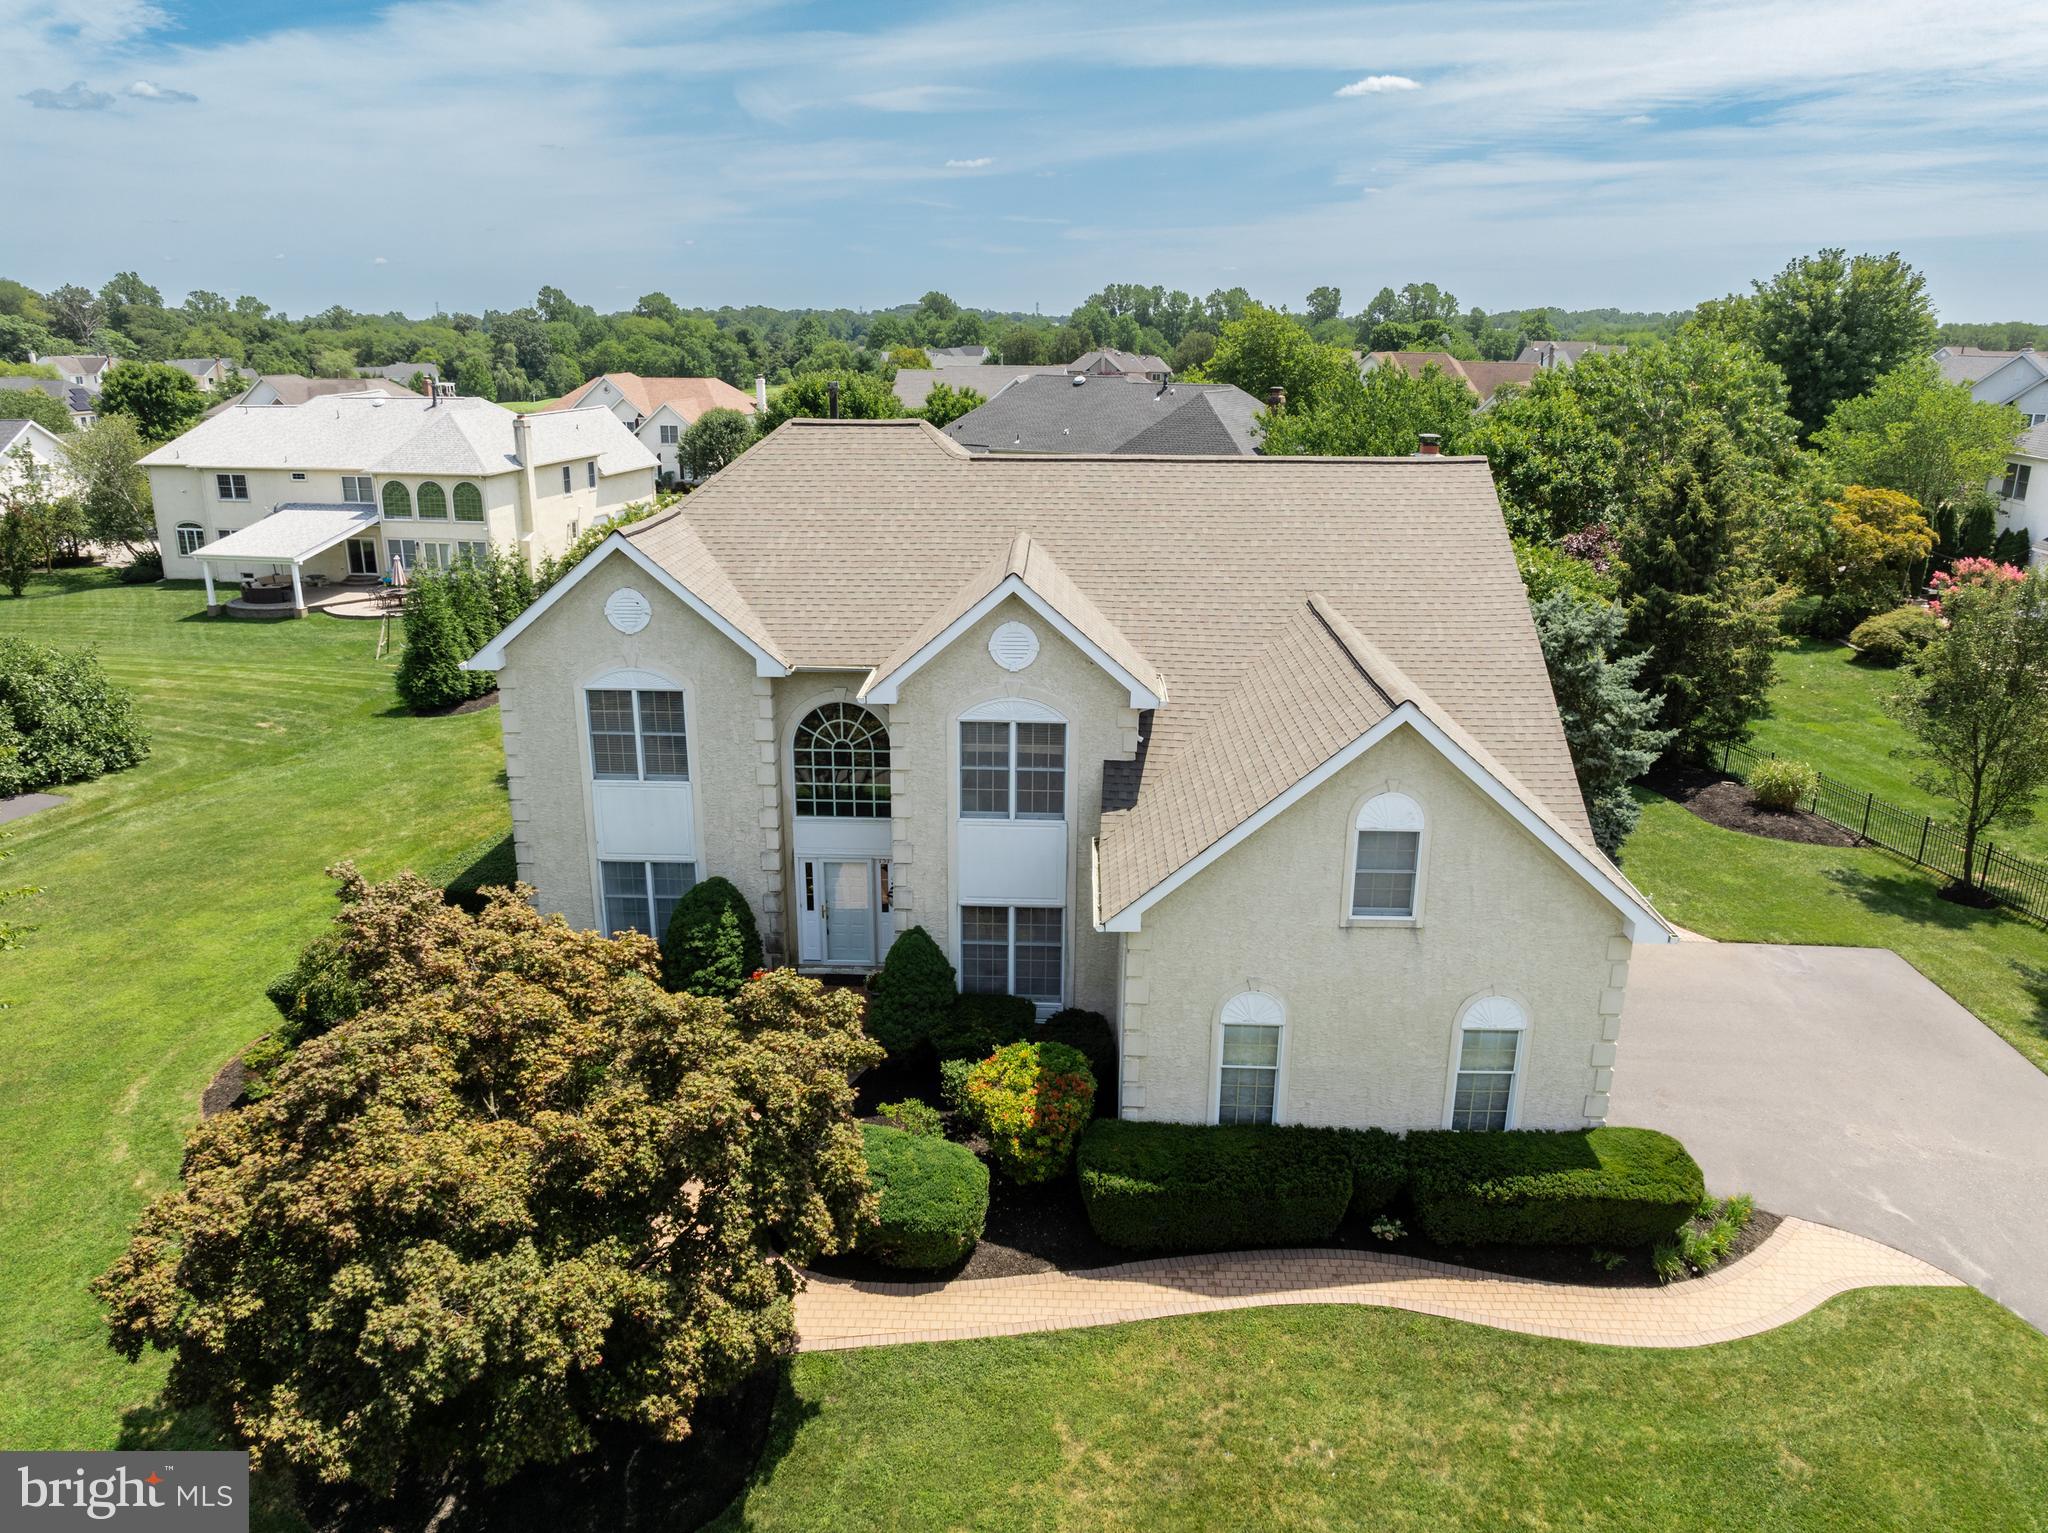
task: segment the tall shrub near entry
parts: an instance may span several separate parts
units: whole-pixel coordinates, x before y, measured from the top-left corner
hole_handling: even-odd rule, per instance
[[[1067,1168],[1076,1143],[1092,1116],[1096,1082],[1081,1051],[1058,1043],[1022,1042],[1008,1045],[973,1067],[966,1080],[967,1111],[987,1136],[995,1165],[1013,1182],[1029,1184],[1051,1180]]]
[[[866,1017],[867,1032],[894,1058],[917,1050],[951,1017],[957,994],[954,968],[928,933],[920,925],[900,934],[891,945],[875,984]]]
[[[407,590],[404,612],[404,643],[395,679],[400,698],[414,711],[428,711],[461,703],[473,695],[471,674],[460,669],[462,662],[474,653],[445,581],[433,576],[421,576]]]
[[[752,974],[763,966],[763,950],[752,909],[737,887],[723,877],[711,877],[693,886],[678,902],[661,941],[663,985],[673,992],[728,998],[735,995]]]

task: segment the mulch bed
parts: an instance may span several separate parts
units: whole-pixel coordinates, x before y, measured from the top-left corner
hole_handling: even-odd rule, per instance
[[[1675,800],[1703,820],[1723,828],[1779,840],[1812,845],[1851,846],[1858,844],[1856,836],[1804,810],[1770,810],[1751,803],[1747,787],[1738,779],[1710,770],[1690,768],[1661,773],[1647,784]]]
[[[438,708],[416,710],[419,717],[443,717],[463,715],[496,707],[499,701],[499,691],[495,689],[481,696]]]
[[[203,1119],[212,1117],[229,1108],[240,1105],[246,1081],[246,1071],[239,1053],[222,1067],[203,1092],[201,1098],[201,1113]]]

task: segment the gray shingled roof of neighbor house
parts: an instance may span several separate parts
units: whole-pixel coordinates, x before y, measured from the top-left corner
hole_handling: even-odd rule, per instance
[[[825,422],[789,421],[676,508],[623,530],[630,543],[789,666],[869,672],[905,655],[1009,571],[1076,595],[1039,594],[1113,633],[1119,650],[1163,682],[1167,700],[1154,711],[1133,808],[1104,815],[1101,836],[1103,914],[1120,909],[1395,708],[1411,703],[1588,858],[1614,876],[1595,846],[1485,459],[971,454],[923,421]]]
[[[1012,381],[985,404],[944,426],[945,434],[975,452],[1070,453],[1247,454],[1258,451],[1259,435],[1254,423],[1262,404],[1246,392],[1227,384],[1161,384],[1147,380],[1083,375],[1076,377],[1027,377]]]

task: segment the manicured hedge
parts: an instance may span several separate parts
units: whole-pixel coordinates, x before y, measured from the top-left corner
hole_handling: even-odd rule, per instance
[[[980,1061],[1008,1044],[1035,1038],[1037,1025],[1034,1005],[1029,999],[1003,994],[961,994],[956,998],[949,1014],[931,1030],[930,1040],[939,1060],[960,1059]]]
[[[857,1249],[891,1266],[920,1269],[947,1268],[967,1256],[982,1235],[989,1201],[989,1171],[967,1147],[942,1139],[908,1133],[882,1125],[864,1123],[862,1130],[870,1180],[880,1196],[876,1222],[861,1234]]]
[[[1566,1132],[1514,1131],[1501,1133],[1417,1132],[1406,1136],[1411,1195],[1420,1227],[1431,1239],[1447,1244],[1560,1244],[1625,1249],[1668,1239],[1687,1221],[1704,1196],[1703,1174],[1680,1143],[1666,1134],[1639,1128],[1608,1127]]]
[[[1077,1049],[1087,1058],[1096,1082],[1095,1116],[1114,1117],[1118,1109],[1119,1052],[1113,1028],[1108,1018],[1102,1014],[1077,1008],[1067,1008],[1054,1014],[1032,1035],[1041,1040],[1058,1042]]]
[[[1327,1239],[1342,1222],[1353,1191],[1352,1161],[1342,1137],[1328,1130],[1169,1124],[1108,1119],[1095,1122],[1083,1138],[1077,1156],[1085,1208],[1095,1233],[1107,1243],[1132,1250],[1205,1250],[1312,1243]]]
[[[1403,1138],[1383,1129],[1371,1128],[1362,1130],[1334,1129],[1313,1131],[1332,1135],[1350,1163],[1353,1185],[1348,1215],[1353,1219],[1369,1219],[1394,1207],[1408,1191],[1409,1163]]]

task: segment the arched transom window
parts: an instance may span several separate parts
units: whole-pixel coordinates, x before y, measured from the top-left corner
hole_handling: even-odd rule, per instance
[[[890,746],[887,730],[871,712],[854,704],[835,702],[818,707],[799,724],[793,745],[795,813],[802,816],[868,819],[884,819],[890,816],[889,768]]]
[[[445,492],[437,483],[429,481],[421,484],[415,492],[419,517],[426,519],[447,519],[447,506]]]
[[[403,519],[412,517],[412,506],[409,491],[403,483],[396,481],[386,481],[382,490],[383,515],[387,518]]]
[[[1465,1008],[1458,1023],[1446,1126],[1457,1130],[1506,1130],[1515,1124],[1528,1018],[1521,1006],[1506,996],[1492,995],[1478,999]]]
[[[1353,852],[1351,914],[1356,919],[1407,919],[1416,914],[1416,897],[1424,819],[1420,805],[1404,794],[1390,792],[1377,795],[1363,804],[1356,819]]]
[[[480,522],[485,519],[482,497],[476,484],[469,482],[460,482],[455,485],[453,493],[454,520]]]

